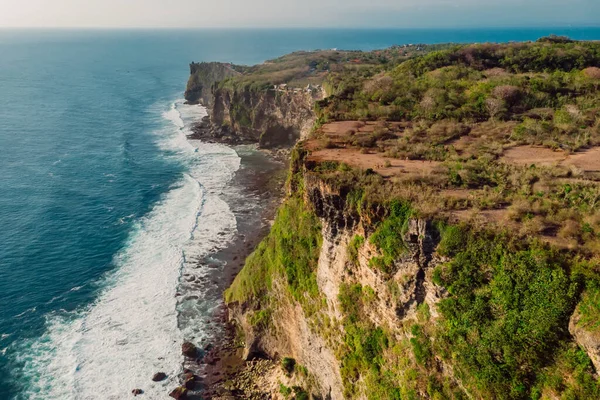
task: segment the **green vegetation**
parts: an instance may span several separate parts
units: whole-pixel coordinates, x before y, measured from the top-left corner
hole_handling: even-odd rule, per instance
[[[410,205],[404,202],[393,200],[389,206],[389,215],[377,228],[370,238],[370,242],[376,246],[383,254],[381,257],[375,257],[370,260],[370,265],[380,269],[385,273],[389,273],[394,262],[406,249],[404,243],[403,236],[407,229],[407,224],[412,212]]]
[[[456,384],[431,369],[433,360],[432,346],[427,336],[419,325],[413,325],[412,330],[413,339],[405,341],[395,341],[386,329],[373,323],[367,315],[371,305],[372,289],[357,284],[340,286],[339,300],[344,314],[343,326],[344,332],[339,352],[341,363],[341,372],[345,387],[344,397],[349,399],[361,397],[362,389],[369,400],[386,400],[419,399],[418,391],[424,386],[428,394],[435,399],[453,398],[458,399],[466,398]],[[422,314],[429,313],[423,310]]]
[[[422,164],[423,173],[400,173],[403,163],[396,161],[395,175],[384,183],[385,187],[370,189],[383,193],[381,199],[399,198],[410,201],[418,214],[431,216],[459,211],[474,210],[472,214],[464,213],[462,219],[476,219],[483,210],[506,210],[506,214],[498,213],[497,222],[522,237],[539,236],[553,237],[556,245],[567,248],[581,247],[592,253],[600,249],[600,218],[598,214],[600,173],[594,165],[583,167],[559,161],[576,152],[600,145],[600,68],[594,66],[600,57],[600,43],[567,41],[563,39],[545,38],[535,43],[495,45],[489,44],[454,46],[405,61],[391,69],[362,79],[350,90],[327,98],[316,106],[320,121],[357,120],[354,127],[344,134],[327,135],[317,130],[314,137],[339,149],[359,149],[361,154],[377,154],[387,169],[392,165],[391,159],[431,161],[436,165]],[[505,158],[508,150],[524,145],[540,146],[556,152],[538,154],[524,150],[511,160]],[[374,258],[371,265],[384,271],[390,268],[390,259]],[[354,188],[364,203],[364,185],[357,183]],[[546,157],[556,157],[557,162],[545,161]],[[457,190],[464,191],[457,196],[448,192]],[[521,160],[528,157],[532,160],[529,165]],[[333,179],[338,179],[339,174],[332,174]]]
[[[347,251],[348,257],[355,266],[358,262],[358,252],[360,247],[365,243],[365,239],[364,237],[359,235],[355,235],[351,240],[348,246]]]
[[[232,119],[236,121],[237,124],[241,127],[251,127],[253,119],[251,111],[245,105],[245,103],[236,101],[232,103],[231,111],[231,115]]]
[[[598,95],[600,79],[594,69],[600,62],[600,42],[570,42],[557,44],[542,41],[537,43],[498,45],[491,44],[456,46],[403,62],[391,71],[363,78],[339,93],[320,102],[317,109],[322,120],[367,120],[412,121],[416,123],[399,142],[395,151],[402,157],[406,154],[416,158],[448,159],[453,153],[442,151],[449,141],[465,135],[478,124],[488,121],[496,122],[497,137],[500,141],[509,139],[520,142],[573,150],[600,143],[599,120],[600,101]],[[517,125],[507,123],[513,120]]]
[[[448,264],[441,268],[439,278],[451,295],[448,299],[442,300],[438,308],[444,318],[436,333],[436,351],[446,359],[453,362],[464,385],[483,398],[500,398],[523,399],[533,395],[532,388],[542,379],[543,371],[556,363],[555,351],[569,344],[568,321],[577,301],[581,288],[580,275],[569,273],[574,263],[571,257],[539,244],[512,240],[505,235],[485,235],[480,232],[463,232],[464,243],[447,239],[445,252],[455,255]],[[576,389],[587,395],[579,398],[593,398],[600,387],[590,382]],[[456,230],[447,228],[446,233],[457,236]]]
[[[578,307],[580,318],[577,324],[588,331],[596,333],[600,333],[600,281],[592,280],[587,282],[587,286],[588,288],[583,295]]]
[[[537,381],[531,392],[531,398],[536,400],[544,398],[548,392],[561,394],[560,399],[591,399],[600,397],[600,386],[595,378],[593,374],[594,370],[588,356],[583,350],[572,344],[568,344],[557,350],[553,365],[542,370],[538,377]]]
[[[284,370],[288,375],[293,373],[295,369],[296,365],[296,363],[295,359],[287,357],[284,357],[282,361],[282,367]]]
[[[309,396],[308,392],[301,387],[297,386],[295,386],[294,385],[293,390],[295,394],[295,399],[298,400],[309,400],[310,396]]]
[[[292,394],[292,389],[288,387],[281,383],[280,384],[280,390],[279,390],[282,395],[287,398],[288,397]]]
[[[382,329],[374,325],[364,318],[363,301],[363,286],[358,285],[344,285],[340,287],[339,299],[342,310],[346,315],[344,322],[344,350],[342,358],[341,374],[346,386],[346,394],[349,398],[354,391],[354,384],[362,374],[368,371],[379,372],[383,362],[382,353],[388,346],[388,338]]]
[[[574,165],[506,162],[506,149],[527,143],[567,155],[600,144],[600,68],[600,43],[573,41],[556,36],[527,44],[449,46],[420,56],[403,55],[365,60],[337,69],[328,51],[309,61],[308,70],[327,71],[325,86],[333,95],[318,104],[319,124],[339,120],[353,120],[328,137],[316,128],[312,142],[298,146],[292,154],[288,184],[292,194],[282,205],[270,234],[259,246],[226,294],[227,301],[250,304],[249,323],[267,330],[282,299],[269,293],[276,281],[288,300],[301,304],[313,333],[320,334],[339,359],[345,398],[392,399],[551,399],[600,399],[600,383],[588,354],[576,345],[568,330],[569,320],[576,311],[577,327],[597,336],[600,332],[600,174],[596,171],[580,171]],[[333,205],[343,217],[340,227],[355,227],[346,249],[348,259],[342,276],[335,316],[323,300],[314,275],[322,242],[320,221],[303,199],[315,200],[318,211]],[[424,255],[405,243],[408,228],[414,218],[424,219],[435,232],[426,238],[435,249],[433,271],[423,264]],[[342,151],[351,148],[351,157],[385,155],[385,161],[362,170],[340,161],[322,161],[326,151],[311,159],[309,149]],[[378,170],[397,168],[393,164],[426,165],[423,171],[386,175]],[[359,252],[374,254],[368,265],[384,273],[362,270],[358,264]],[[408,273],[395,267],[419,257],[418,273]],[[302,368],[286,357],[281,365],[289,374]],[[309,396],[302,391],[282,386],[283,396]],[[429,297],[433,286],[440,299],[435,305]],[[305,79],[304,72],[283,79]],[[424,284],[428,298],[417,297]],[[273,64],[300,61],[285,58]]]
[[[274,224],[268,236],[261,242],[256,250],[249,256],[243,269],[225,294],[225,298],[228,303],[235,302],[245,303],[250,302],[261,304],[269,301],[264,297],[272,285],[274,279],[281,277],[285,279],[290,295],[297,301],[307,307],[311,304],[311,299],[317,299],[319,294],[316,282],[315,270],[322,240],[320,233],[320,222],[311,210],[307,208],[302,199],[297,197],[293,197],[286,200],[279,210]],[[265,314],[266,306],[255,315]],[[265,318],[258,318],[262,323]]]
[[[312,52],[300,51],[277,58],[255,66],[233,66],[231,67],[242,74],[225,80],[217,84],[222,88],[232,88],[253,91],[259,91],[272,89],[274,85],[286,84],[291,88],[305,88],[308,84],[317,85],[324,85],[326,89],[340,91],[342,85],[341,80],[346,81],[348,75],[356,74],[364,77],[371,76],[379,71],[391,68],[406,59],[448,46],[448,45],[417,45],[402,47],[398,46],[370,52],[354,51],[320,50]]]
[[[419,323],[410,327],[410,339],[404,343],[394,341],[384,327],[375,325],[368,316],[373,291],[358,284],[345,284],[340,287],[339,300],[343,314],[344,336],[340,354],[342,376],[346,386],[346,395],[351,399],[365,383],[367,398],[374,399],[419,398],[409,387],[427,387],[428,394],[442,398],[465,398],[460,389],[432,371],[437,356],[453,366],[455,375],[471,395],[480,398],[516,399],[541,398],[542,394],[556,393],[568,399],[596,398],[600,392],[600,384],[593,376],[593,369],[587,355],[572,344],[567,326],[583,287],[583,271],[590,267],[589,263],[581,264],[573,254],[560,252],[534,241],[516,240],[508,234],[496,234],[438,222],[440,234],[439,252],[452,258],[450,262],[437,268],[433,282],[448,289],[449,296],[437,305],[442,318],[431,325],[429,307],[425,303],[417,309]],[[412,210],[406,203],[393,201],[389,205],[388,215],[369,239],[382,248],[389,246],[388,256],[399,257],[404,248],[401,238],[405,218]],[[589,283],[579,307],[582,316],[581,324],[590,330],[598,330],[598,292],[596,284]],[[409,383],[410,370],[419,376],[418,382]],[[373,241],[373,235],[389,232]]]

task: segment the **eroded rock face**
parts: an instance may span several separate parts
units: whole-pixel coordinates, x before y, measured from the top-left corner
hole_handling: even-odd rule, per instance
[[[297,88],[265,87],[258,89],[242,85],[238,86],[218,83],[230,78],[240,76],[245,67],[216,62],[206,63],[190,63],[190,76],[185,94],[186,101],[191,104],[200,103],[206,107],[211,120],[197,131],[198,138],[235,144],[258,143],[261,148],[285,148],[293,146],[299,138],[303,138],[310,132],[316,120],[314,109],[316,101],[323,99],[325,95],[323,88]]]
[[[593,364],[597,372],[600,371],[600,335],[589,331],[578,325],[581,318],[580,312],[576,310],[569,322],[569,331],[577,343],[585,349]]]
[[[317,216],[321,219],[323,240],[316,273],[317,284],[327,306],[323,311],[331,321],[341,321],[343,317],[338,298],[342,284],[358,284],[373,289],[376,297],[365,312],[367,317],[376,325],[389,327],[399,335],[403,335],[403,323],[416,317],[418,305],[428,303],[433,319],[438,315],[435,309],[437,303],[445,294],[442,289],[433,284],[432,277],[435,266],[444,261],[435,252],[439,239],[438,232],[430,221],[421,219],[410,219],[404,238],[408,251],[396,260],[389,273],[385,273],[369,265],[369,260],[380,253],[367,239],[373,232],[378,221],[385,217],[382,210],[374,209],[372,215],[362,220],[354,207],[346,204],[344,188],[337,189],[320,180],[318,176],[304,173],[304,199],[311,204]],[[238,321],[245,333],[247,357],[291,357],[312,372],[320,390],[318,394],[324,398],[342,399],[344,390],[338,360],[334,349],[324,333],[317,329],[298,304],[285,295],[285,281],[275,281],[269,295],[277,299],[271,323],[266,331],[251,325],[246,317],[249,311],[245,305],[231,305],[231,317]],[[349,260],[348,245],[356,234],[367,238],[358,250],[357,260]]]
[[[240,75],[231,64],[216,62],[204,62],[200,63],[190,63],[190,77],[188,81],[184,97],[188,103],[193,104],[201,103],[203,106],[210,107],[213,100],[212,91],[212,87],[215,83],[234,76]]]
[[[298,91],[280,91],[272,89],[257,91],[222,88],[213,92],[213,102],[209,112],[214,129],[222,131],[221,135],[234,135],[239,137],[241,141],[249,141],[258,143],[261,148],[271,148],[290,147],[299,139],[305,137],[313,127],[316,117],[313,109],[316,100],[321,99],[322,95]]]

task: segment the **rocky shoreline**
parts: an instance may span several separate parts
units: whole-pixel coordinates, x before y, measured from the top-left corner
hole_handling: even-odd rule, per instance
[[[243,345],[238,341],[236,333],[237,329],[233,323],[227,322],[225,335],[206,355],[203,361],[205,365],[203,379],[202,398],[218,400],[241,399],[265,400],[270,398],[270,391],[265,390],[261,378],[270,375],[278,367],[277,363],[271,360],[264,359],[244,360],[243,355]]]
[[[188,136],[188,140],[201,140],[205,142],[224,144],[233,147],[241,158],[241,165],[223,194],[237,219],[237,233],[233,243],[209,256],[202,264],[223,266],[223,268],[210,268],[210,275],[205,279],[206,287],[206,298],[202,300],[219,304],[213,311],[207,328],[210,332],[209,338],[195,345],[185,341],[181,352],[185,356],[180,382],[181,386],[171,391],[170,396],[177,399],[260,398],[253,395],[241,395],[239,391],[225,389],[236,387],[230,383],[235,382],[245,373],[247,365],[256,368],[254,362],[248,363],[242,359],[242,349],[236,340],[236,329],[228,320],[228,311],[222,301],[224,290],[230,286],[233,280],[244,264],[244,260],[256,247],[269,230],[279,204],[284,195],[283,184],[285,179],[287,152],[268,150],[257,150],[255,146],[221,137],[209,137],[201,133],[211,121],[206,119],[194,129],[194,134]]]
[[[234,134],[224,127],[219,127],[212,123],[209,116],[205,116],[201,121],[192,128],[192,134],[188,136],[188,139],[199,140],[210,143],[219,143],[231,146],[257,143],[256,141],[251,139]]]

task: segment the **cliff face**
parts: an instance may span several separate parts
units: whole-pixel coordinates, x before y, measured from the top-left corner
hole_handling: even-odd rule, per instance
[[[393,67],[342,68],[330,57],[308,61],[302,53],[269,62],[212,87],[211,112],[214,134],[269,146],[285,146],[304,136],[315,120],[311,107],[322,94],[292,87],[326,84],[331,95],[317,106],[320,121],[329,121],[293,149],[288,191],[269,234],[248,259],[225,296],[232,318],[239,325],[246,359],[264,358],[277,374],[266,378],[264,398],[308,398],[355,399],[600,399],[600,274],[599,171],[591,160],[598,150],[598,84],[589,69],[598,53],[597,43],[541,42],[524,44],[455,46]],[[559,158],[547,165],[546,151]],[[352,54],[351,65],[363,63]],[[581,150],[568,156],[562,149]]]
[[[377,223],[381,222],[383,210],[375,208],[365,217],[361,218],[354,205],[348,203],[346,189],[335,187],[305,169],[301,174],[301,182],[291,187],[290,196],[302,196],[302,201],[319,220],[321,245],[314,273],[318,294],[318,302],[308,304],[290,297],[288,289],[289,279],[276,278],[268,292],[269,300],[265,302],[252,295],[244,301],[230,302],[230,315],[239,325],[245,334],[245,358],[262,357],[277,359],[290,356],[309,373],[305,383],[315,398],[337,399],[350,398],[368,398],[367,393],[348,384],[348,374],[344,359],[348,358],[346,346],[349,314],[360,312],[361,326],[384,326],[396,340],[408,341],[412,335],[404,328],[418,321],[418,309],[428,307],[433,318],[437,318],[436,305],[445,295],[444,290],[432,282],[433,269],[445,259],[434,252],[440,237],[430,220],[409,218],[406,230],[402,235],[408,250],[394,261],[392,266],[386,273],[373,267],[370,260],[381,252],[368,241]],[[363,307],[360,300],[349,307],[341,294],[360,287],[364,296],[369,296],[368,307]],[[256,323],[256,317],[261,311],[268,310],[269,323]],[[278,393],[272,393],[273,398],[278,398]]]
[[[248,260],[226,295],[231,317],[243,333],[245,359],[266,358],[285,365],[285,360],[294,359],[296,368],[289,381],[279,373],[270,379],[276,389],[280,382],[300,386],[316,398],[334,399],[465,398],[509,398],[519,399],[532,398],[559,398],[563,393],[582,392],[581,399],[596,391],[594,365],[598,368],[597,320],[588,318],[600,295],[591,292],[573,315],[580,278],[569,278],[563,270],[574,267],[568,255],[525,243],[508,241],[505,236],[483,231],[472,231],[416,215],[410,204],[396,199],[389,201],[367,200],[368,190],[380,190],[384,180],[370,172],[347,171],[344,166],[307,160],[301,147],[293,151],[287,199],[282,205],[270,233]],[[494,382],[484,387],[477,380],[493,376]],[[556,301],[555,293],[569,293],[566,301]],[[270,398],[282,398],[277,390],[268,392]],[[506,387],[513,385],[515,391],[505,395]],[[536,332],[528,327],[543,324]],[[539,367],[529,366],[532,359]]]
[[[220,88],[213,92],[214,99],[210,111],[211,121],[214,127],[221,130],[226,134],[239,137],[245,141],[256,142],[263,148],[284,147],[293,145],[298,139],[307,135],[315,123],[314,102],[322,97],[321,93],[303,90],[277,90],[273,89],[258,91],[243,89]]]
[[[231,64],[215,62],[204,62],[200,63],[190,63],[190,76],[187,85],[184,97],[191,104],[201,103],[209,108],[212,103],[213,98],[212,93],[212,86],[216,83],[228,78],[240,75],[240,72],[236,71]]]
[[[190,103],[200,103],[207,108],[210,120],[205,121],[195,129],[195,138],[231,143],[258,143],[261,148],[271,148],[290,147],[310,132],[316,120],[314,109],[315,102],[324,98],[324,90],[319,86],[289,88],[285,85],[272,85],[263,83],[258,87],[243,82],[243,78],[252,78],[252,73],[241,75],[246,67],[214,62],[212,63],[191,63],[190,68],[191,75],[188,82],[185,98]],[[227,80],[240,77],[239,79]]]

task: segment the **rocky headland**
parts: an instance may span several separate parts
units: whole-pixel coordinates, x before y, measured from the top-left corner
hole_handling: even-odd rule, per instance
[[[292,399],[510,399],[599,398],[598,363],[600,328],[600,252],[600,167],[597,162],[600,135],[600,44],[550,36],[533,43],[429,46],[400,46],[377,52],[327,52],[297,53],[258,66],[233,69],[239,74],[212,80],[210,96],[201,100],[211,116],[197,137],[235,143],[255,143],[264,148],[291,147],[285,196],[270,227],[225,292],[227,334],[205,352],[201,374],[206,399]]]

